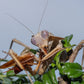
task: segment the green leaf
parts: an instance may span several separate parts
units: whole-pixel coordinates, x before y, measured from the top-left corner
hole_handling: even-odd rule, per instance
[[[57,65],[55,63],[51,63],[51,66],[54,67]]]
[[[43,84],[43,83],[39,81],[35,81],[34,84]]]
[[[55,69],[51,69],[48,73],[49,76],[53,84],[58,84],[57,79],[56,81]]]
[[[71,69],[64,69],[63,71],[64,75],[67,75],[69,79],[70,78],[77,78],[81,76],[82,76],[82,71],[81,70]]]
[[[83,72],[82,71],[82,67],[77,63],[65,63],[59,70],[62,75],[67,75],[69,79],[70,78],[78,78],[78,77],[82,76]]]
[[[8,78],[3,78],[2,84],[12,84],[12,81]]]
[[[82,81],[81,84],[84,84],[84,81]]]
[[[59,51],[54,58],[54,61],[56,61],[56,65],[58,68],[59,70],[61,68],[60,61],[60,56],[63,51],[64,50],[60,51]]]
[[[6,75],[9,76],[14,76],[15,75],[14,70],[11,70],[7,72]]]
[[[0,59],[0,62],[8,62],[8,60],[2,59]]]
[[[67,68],[76,69],[82,70],[82,68],[80,64],[76,63],[70,63],[68,62],[64,64],[65,65],[61,67],[63,68]]]
[[[46,73],[44,74],[42,80],[43,80],[43,84],[58,84],[57,79],[56,81],[55,69],[52,69],[50,70]]]
[[[65,48],[68,47],[72,47],[72,44],[71,46],[70,42],[73,36],[72,34],[70,35],[65,37],[62,41],[62,43]]]
[[[0,71],[0,75],[3,75],[2,71],[1,73]]]
[[[72,33],[71,35],[65,37],[65,39],[68,41],[66,42],[70,42],[73,37]]]
[[[48,73],[46,73],[44,74],[42,80],[43,78],[43,84],[52,84],[52,83],[48,75]]]
[[[52,69],[47,72],[48,73],[43,74],[42,79],[40,81],[36,80],[34,84],[58,84],[57,79],[56,81],[55,69]]]
[[[36,54],[38,50],[30,49],[31,52],[35,54]]]
[[[80,84],[80,82],[79,81],[73,82],[71,80],[71,84]]]
[[[22,77],[18,79],[14,82],[17,84],[25,84],[23,83],[28,84],[28,79],[27,81],[26,77]]]
[[[37,74],[33,76],[35,80],[41,81],[41,76],[38,74]]]

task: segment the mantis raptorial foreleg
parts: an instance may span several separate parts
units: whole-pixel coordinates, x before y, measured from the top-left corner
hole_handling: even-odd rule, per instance
[[[64,49],[62,46],[62,44],[59,40],[59,44],[55,47],[57,48],[55,48],[45,56],[42,60],[42,62],[48,59],[58,52]]]

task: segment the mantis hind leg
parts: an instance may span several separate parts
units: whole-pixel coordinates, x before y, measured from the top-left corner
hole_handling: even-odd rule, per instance
[[[12,50],[13,43],[16,43],[29,49],[32,49],[20,41],[16,39],[13,39],[11,42],[8,52],[10,51],[11,48]],[[7,54],[4,59],[6,59],[8,55],[9,54]]]

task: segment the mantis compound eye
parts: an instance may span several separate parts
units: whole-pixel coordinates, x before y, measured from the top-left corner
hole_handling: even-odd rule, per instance
[[[45,39],[47,39],[49,36],[49,32],[45,30],[43,31],[41,31],[41,36]]]
[[[32,36],[31,41],[32,44],[36,45],[36,41],[34,37],[35,36]]]

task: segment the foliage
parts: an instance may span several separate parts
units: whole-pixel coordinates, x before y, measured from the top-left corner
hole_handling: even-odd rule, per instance
[[[43,74],[43,75],[40,80],[39,82],[37,78],[37,82],[36,80],[34,84],[58,84],[57,80],[56,79],[55,73],[55,69],[52,69],[47,72],[48,73]]]
[[[67,81],[68,83],[69,84],[84,84],[84,71],[83,73],[81,65],[77,63],[61,62],[60,59],[61,55],[65,50],[67,54],[71,49],[72,51],[72,49],[74,45],[71,45],[70,42],[73,36],[74,35],[69,35],[71,36],[66,36],[64,40],[62,40],[63,47],[66,49],[63,50],[58,52],[55,56],[52,63],[50,65],[46,72],[42,75],[40,75],[36,74],[35,76],[31,76],[32,79],[33,77],[34,84],[59,84],[56,78],[56,76],[55,71],[58,70],[59,70],[60,76],[63,80],[63,81]],[[15,74],[13,70],[8,71],[6,74],[2,73],[1,69],[0,72],[0,84],[31,84],[29,80],[26,76],[28,75],[25,74]],[[37,51],[38,53],[38,50],[31,49],[30,51],[34,53],[35,55]],[[2,62],[6,60],[1,60],[0,62]]]

